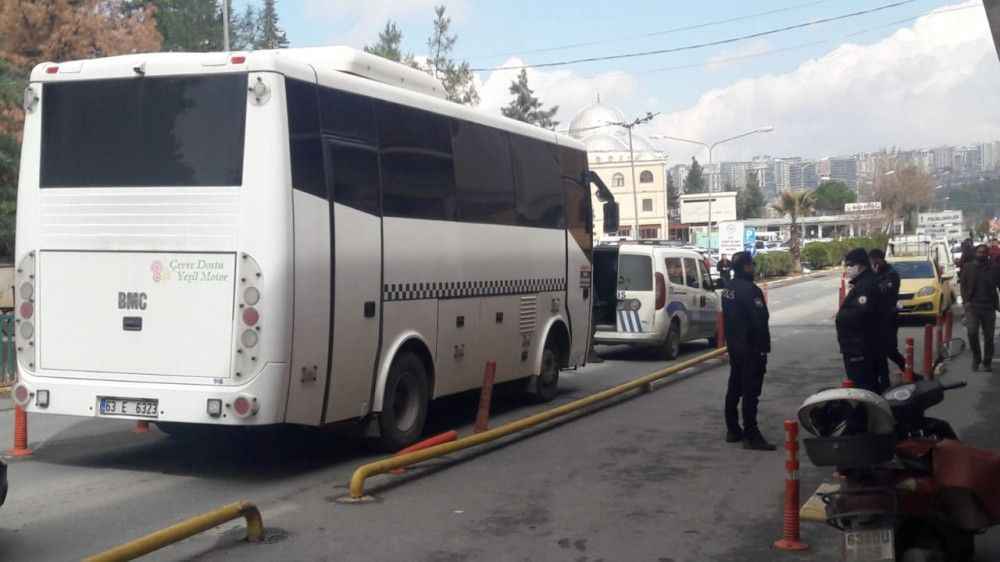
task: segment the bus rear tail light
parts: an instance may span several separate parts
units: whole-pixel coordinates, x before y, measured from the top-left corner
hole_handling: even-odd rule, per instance
[[[59,67],[57,66],[51,66],[46,68],[46,73],[50,74],[54,74],[58,73]]]
[[[34,369],[34,355],[36,330],[34,325],[37,303],[35,251],[31,251],[19,263],[15,273],[15,321],[16,327],[14,335],[15,339],[18,359],[20,363],[30,369]]]
[[[256,308],[252,307],[245,307],[242,314],[243,321],[246,325],[251,327],[255,326],[258,322],[260,318],[259,312]]]
[[[655,309],[658,310],[662,309],[665,305],[666,301],[666,288],[665,279],[662,273],[656,273],[655,276],[656,289],[655,300]]]
[[[245,395],[239,395],[234,401],[232,407],[235,415],[240,418],[246,418],[255,415],[259,409],[258,401],[256,397]]]
[[[244,64],[246,61],[246,57],[241,55],[236,55],[238,56],[232,56],[230,60],[232,64]]]
[[[261,339],[262,319],[260,304],[263,298],[263,292],[261,286],[262,273],[256,261],[248,253],[242,253],[238,262],[239,284],[236,289],[236,295],[239,311],[234,327],[235,343],[235,360],[233,364],[234,378],[241,379],[254,373],[262,367],[265,361],[260,360],[258,345]]]
[[[16,404],[22,407],[26,406],[30,400],[31,396],[31,393],[25,384],[18,383],[14,388],[12,392],[12,398]]]

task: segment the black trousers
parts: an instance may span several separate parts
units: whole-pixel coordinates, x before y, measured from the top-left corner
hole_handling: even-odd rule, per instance
[[[991,308],[987,309],[968,306],[965,312],[967,335],[974,363],[991,364],[994,352],[994,334],[996,319],[996,312]],[[983,340],[982,350],[980,344],[980,332],[982,332]]]
[[[855,387],[880,394],[888,388],[888,369],[885,354],[871,353],[857,355],[844,353],[843,357],[847,378],[853,382]]]
[[[898,349],[898,322],[894,321],[887,345],[887,358],[897,365],[900,371],[905,371],[905,358]]]
[[[725,416],[727,429],[732,432],[740,432],[740,420],[738,406],[742,400],[742,410],[743,432],[748,433],[758,432],[757,417],[758,403],[761,392],[765,370],[765,363],[760,353],[747,353],[743,354],[729,353],[730,373],[725,401]]]

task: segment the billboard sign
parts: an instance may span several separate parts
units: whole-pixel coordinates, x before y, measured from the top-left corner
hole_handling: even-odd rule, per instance
[[[857,213],[879,211],[882,209],[882,205],[880,201],[876,201],[872,202],[850,203],[844,204],[844,211],[847,213]]]
[[[680,196],[680,202],[681,224],[692,224],[719,223],[727,221],[733,221],[737,220],[736,205],[736,192],[715,192],[711,193],[686,194]]]
[[[731,256],[744,250],[744,225],[743,221],[727,221],[719,223],[719,249],[721,255]]]
[[[958,240],[963,238],[964,217],[962,211],[950,211],[919,213],[916,234],[936,239]]]

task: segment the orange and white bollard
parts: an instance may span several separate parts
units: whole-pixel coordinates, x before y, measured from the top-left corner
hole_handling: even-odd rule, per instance
[[[924,326],[923,365],[924,375],[929,379],[933,379],[933,353],[934,327],[929,324]]]
[[[839,296],[838,307],[843,305],[843,303],[846,297],[846,277],[842,274],[840,286],[839,291]]]
[[[492,392],[495,380],[496,366],[495,361],[487,361],[485,368],[478,409],[473,431],[475,433],[479,433],[487,430],[489,425],[489,420]]]
[[[936,357],[944,357],[944,315],[937,317],[936,325],[934,329],[936,346]]]
[[[15,405],[14,428],[14,441],[13,448],[6,452],[13,457],[22,457],[32,455],[32,450],[28,448],[27,425],[27,415],[25,410],[19,405]]]
[[[405,454],[410,453],[435,446],[445,443],[454,441],[458,439],[458,433],[454,430],[450,430],[414,444],[399,451],[393,456],[399,456]],[[405,473],[406,467],[390,470],[391,473],[397,475]]]
[[[912,383],[914,380],[913,367],[914,369],[914,338],[910,337],[906,338],[905,369],[903,377],[904,382],[908,383]]]
[[[787,452],[786,463],[786,485],[783,524],[783,538],[774,543],[775,549],[791,551],[800,551],[808,549],[808,545],[800,541],[800,520],[799,511],[800,493],[798,447],[798,423],[793,420],[786,420],[784,424],[786,435],[785,447]]]
[[[150,431],[149,422],[147,421],[140,420],[136,422],[136,425],[132,433],[147,433]]]

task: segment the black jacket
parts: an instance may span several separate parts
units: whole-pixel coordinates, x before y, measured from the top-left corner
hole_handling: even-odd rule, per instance
[[[864,356],[878,354],[886,342],[883,332],[885,322],[885,306],[879,286],[879,278],[871,269],[867,269],[852,281],[852,285],[836,316],[836,325],[838,341],[842,354],[853,356]]]
[[[724,284],[731,280],[732,264],[730,260],[724,258],[719,260],[716,265],[719,276],[723,283]]]
[[[963,265],[960,274],[960,285],[963,303],[967,307],[1000,309],[1000,299],[998,299],[997,286],[1000,281],[1000,266],[980,265],[975,261]],[[978,294],[977,287],[982,276],[987,276],[993,289],[985,295]]]
[[[762,290],[751,281],[737,276],[727,283],[722,293],[722,306],[724,318],[725,335],[729,351],[737,355],[751,353],[770,353],[771,347],[769,328],[769,314]]]
[[[899,298],[901,281],[898,272],[889,264],[885,264],[884,268],[877,273],[878,279],[878,287],[881,294],[882,314],[882,328],[888,350],[893,350],[897,348],[897,306]]]

